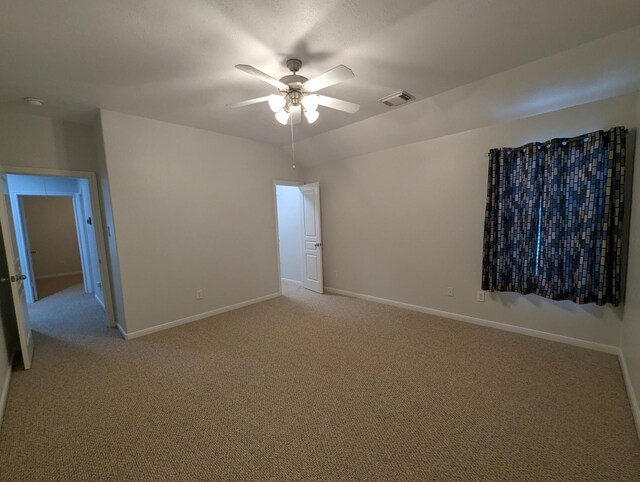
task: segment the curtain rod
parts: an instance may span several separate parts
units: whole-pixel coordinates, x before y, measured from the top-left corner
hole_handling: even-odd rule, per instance
[[[625,134],[629,133],[629,129],[626,128],[622,130]],[[584,141],[587,141],[589,139],[587,135],[584,139]],[[519,149],[519,147],[515,147],[517,148],[509,148],[510,150],[513,149]],[[487,156],[490,156],[490,152],[489,153],[488,151]],[[563,142],[563,145],[567,144],[565,143],[567,142]],[[544,143],[538,143],[541,144],[546,144]],[[606,132],[605,135],[607,134]],[[550,145],[549,143],[548,145]]]

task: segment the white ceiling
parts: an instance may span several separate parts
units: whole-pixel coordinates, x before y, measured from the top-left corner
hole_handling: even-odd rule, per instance
[[[640,0],[299,0],[295,1],[235,0],[0,0],[0,109],[52,116],[84,123],[90,120],[98,107],[278,144],[286,143],[291,133],[277,122],[265,104],[236,109],[225,108],[225,104],[275,92],[273,88],[233,68],[236,63],[250,64],[278,78],[287,73],[283,61],[292,56],[303,60],[301,74],[311,78],[341,63],[353,69],[356,79],[326,89],[321,93],[362,104],[355,116],[322,108],[318,123],[300,126],[296,136],[301,140],[390,110],[376,100],[402,88],[422,99],[633,26],[640,23]],[[27,96],[41,97],[47,102],[43,109],[23,104],[21,98]]]

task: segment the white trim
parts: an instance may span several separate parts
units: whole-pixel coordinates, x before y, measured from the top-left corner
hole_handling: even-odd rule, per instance
[[[93,293],[92,288],[94,284],[89,244],[86,229],[86,218],[84,211],[83,197],[80,191],[73,195],[73,201],[75,224],[78,240],[78,244],[81,261],[81,267],[83,278],[84,289],[85,293]],[[76,181],[79,189],[80,189],[79,183]]]
[[[289,278],[282,277],[281,280],[284,281],[295,284],[302,285],[302,281],[289,279]]]
[[[105,306],[103,302],[97,295],[98,294],[94,294],[94,297],[97,302],[101,307],[104,311],[105,310]]]
[[[7,400],[8,398],[8,394],[12,369],[11,363],[7,367],[7,372],[5,375],[2,387],[2,390],[0,394],[0,427],[2,424],[3,418]]]
[[[36,277],[36,281],[38,280],[45,279],[49,279],[53,278],[69,276],[74,275],[83,274],[83,271],[75,271],[71,272],[67,272],[49,275],[39,276]]]
[[[497,329],[554,341],[611,354],[618,355],[619,351],[618,347],[580,339],[512,325],[504,323],[448,312],[377,297],[333,288],[325,287],[326,292],[353,297],[410,310],[465,322]]]
[[[148,328],[128,333],[124,329],[119,323],[118,328],[123,337],[127,340],[129,340],[167,329],[220,314],[265,301],[281,296],[281,293],[277,292],[271,294],[245,301],[206,312],[180,319],[158,325]]]
[[[623,349],[619,349],[618,356],[629,400],[638,436],[640,439],[640,405],[636,396],[624,355]]]
[[[120,323],[116,323],[118,324],[116,326],[119,332],[123,339],[128,340],[126,339],[130,339],[127,334],[125,330]]]

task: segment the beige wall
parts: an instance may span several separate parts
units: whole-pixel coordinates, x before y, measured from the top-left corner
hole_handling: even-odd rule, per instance
[[[631,207],[630,246],[627,279],[626,301],[624,315],[624,320],[621,339],[621,348],[636,401],[636,409],[640,408],[637,404],[640,399],[640,164],[636,164],[634,171],[634,181],[635,191],[633,195],[633,203]],[[640,95],[636,104],[637,125],[640,124]],[[636,142],[635,159],[640,162],[640,142]],[[636,419],[637,424],[640,434],[640,420]],[[635,415],[640,418],[640,412]]]
[[[32,257],[35,278],[39,278],[71,273],[78,273],[82,271],[72,198],[67,196],[22,196],[23,204],[31,250],[35,252]]]
[[[0,164],[13,166],[90,171],[96,172],[95,153],[95,147],[92,126],[62,121],[44,117],[6,113],[0,113]]]
[[[295,180],[299,170],[292,170],[288,157],[278,149],[262,143],[187,127],[112,112],[102,111],[101,117],[121,278],[127,332],[134,332],[278,292],[273,180]],[[204,299],[195,300],[196,289],[203,289]]]
[[[489,320],[617,347],[619,342],[622,309],[551,301],[533,295],[525,296],[509,293],[491,294],[484,303],[476,302],[476,292],[480,289],[483,229],[489,148],[500,146],[518,146],[530,141],[576,135],[616,125],[636,126],[636,93],[516,121],[403,146],[343,160],[321,163],[307,169],[306,182],[319,181],[322,189],[322,208],[325,284],[330,287],[462,315]],[[455,287],[455,297],[447,297],[447,287]]]

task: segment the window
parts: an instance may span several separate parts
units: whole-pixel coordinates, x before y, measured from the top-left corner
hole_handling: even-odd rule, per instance
[[[555,139],[545,143],[533,143],[514,149],[506,148],[492,149],[490,154],[484,241],[482,288],[491,291],[511,291],[524,294],[533,293],[555,300],[571,300],[577,303],[619,304],[621,300],[621,278],[624,199],[625,128],[616,127],[606,132],[599,131],[569,139]]]

